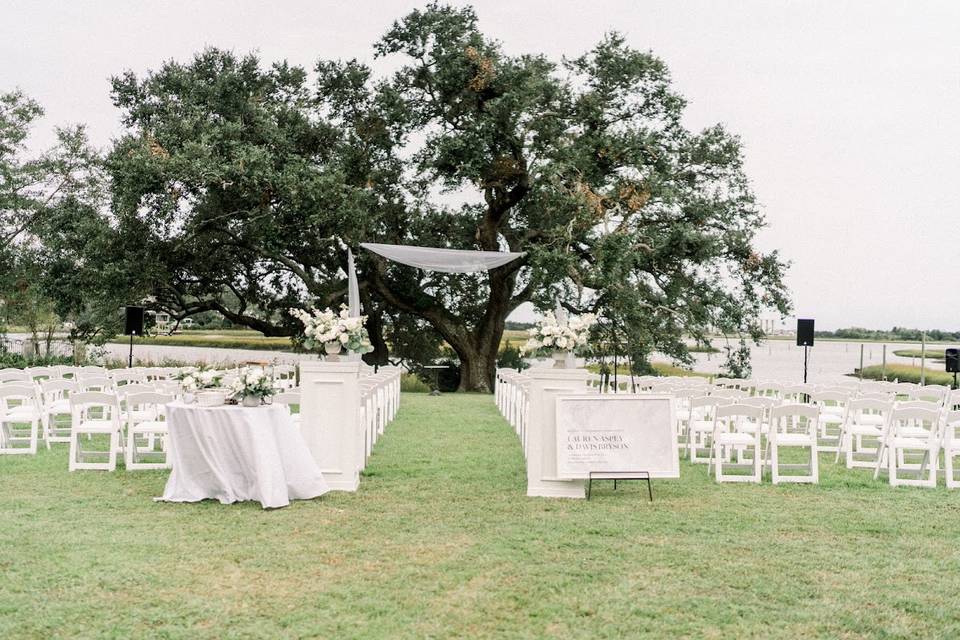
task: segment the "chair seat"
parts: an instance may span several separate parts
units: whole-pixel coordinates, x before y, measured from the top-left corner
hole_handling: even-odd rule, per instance
[[[842,416],[844,412],[844,407],[835,405],[821,405],[821,420],[826,416]]]
[[[921,438],[897,436],[889,439],[888,444],[890,447],[904,449],[916,449],[929,450],[935,447],[935,444],[926,438]]]
[[[59,399],[47,404],[46,409],[48,415],[58,415],[71,413],[71,407],[68,399]]]
[[[111,420],[95,420],[87,420],[82,422],[74,428],[74,431],[86,433],[112,433],[118,430],[117,425]]]
[[[143,421],[135,424],[130,430],[130,432],[139,434],[140,433],[165,433],[168,431],[166,422],[162,421]]]
[[[864,414],[859,417],[857,421],[858,423],[863,424],[875,425],[879,426],[884,424],[884,416],[879,415],[875,414]]]
[[[911,438],[920,438],[924,439],[929,436],[930,431],[922,427],[900,426],[898,430],[898,436],[903,436]]]
[[[778,446],[811,446],[815,442],[815,438],[808,434],[798,433],[780,433],[775,436],[775,440]]]
[[[737,432],[733,433],[729,432],[725,432],[717,435],[716,440],[717,443],[725,445],[752,445],[756,443],[756,436],[746,433]]]
[[[29,406],[18,406],[11,409],[4,414],[2,418],[4,422],[29,421],[39,419],[40,415],[39,411],[35,407]]]
[[[157,418],[157,412],[154,410],[134,410],[132,411],[128,411],[124,413],[124,422],[128,421],[132,418],[133,422],[152,421]]]
[[[840,414],[829,413],[825,413],[820,415],[820,422],[829,424],[834,425],[840,425],[843,421],[843,416]]]
[[[769,432],[769,425],[766,423],[762,423],[758,424],[754,422],[745,421],[740,423],[736,426],[737,431],[743,433],[756,434],[759,425],[760,432],[765,434]]]
[[[697,432],[713,432],[713,421],[699,420],[694,420],[689,426],[690,431]]]
[[[850,424],[847,430],[851,435],[858,435],[881,436],[883,433],[881,426],[859,423]]]

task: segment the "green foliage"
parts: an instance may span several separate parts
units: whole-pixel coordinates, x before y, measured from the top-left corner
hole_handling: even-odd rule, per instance
[[[401,391],[409,393],[429,393],[431,389],[430,385],[424,381],[415,373],[403,373],[401,376]]]
[[[574,311],[594,310],[607,316],[630,341],[628,353],[638,362],[656,350],[689,362],[683,335],[703,336],[710,328],[757,338],[756,316],[764,308],[788,309],[778,254],[759,254],[753,247],[754,234],[764,223],[744,173],[739,140],[718,125],[696,133],[683,128],[684,99],[675,92],[666,65],[650,53],[629,48],[621,36],[611,33],[586,54],[557,63],[541,55],[512,56],[480,32],[474,10],[432,3],[397,20],[373,48],[396,71],[382,78],[358,61],[318,61],[314,83],[304,69],[281,62],[265,68],[257,58],[209,48],[185,63],[171,62],[141,77],[129,71],[113,80],[113,96],[127,129],[109,156],[117,234],[113,252],[136,264],[137,286],[154,296],[153,305],[180,317],[211,311],[269,335],[293,335],[298,329],[282,311],[289,306],[329,306],[344,296],[345,249],[370,240],[466,249],[525,251],[525,257],[488,273],[448,275],[396,266],[365,253],[357,254],[366,312],[382,316],[373,344],[411,347],[402,358],[430,359],[442,339],[462,365],[462,389],[489,390],[506,317],[525,301],[550,309],[558,295]]]
[[[42,355],[34,357],[28,357],[21,354],[0,350],[0,369],[7,368],[13,368],[22,369],[28,367],[53,366],[56,365],[72,365],[73,361],[71,357],[61,356],[48,356]]]
[[[857,340],[921,342],[925,333],[927,342],[960,342],[960,331],[926,330],[895,327],[889,330],[877,330],[854,327],[828,331],[816,331],[817,337]]]
[[[750,348],[746,341],[741,338],[737,345],[733,346],[728,343],[724,348],[726,355],[726,359],[721,370],[722,375],[726,377],[739,378],[749,378],[752,374],[752,369],[750,361]]]
[[[919,383],[921,379],[921,367],[899,364],[887,364],[885,368],[881,365],[873,365],[862,368],[862,378],[872,380],[882,380],[885,372],[885,379],[889,381],[897,380],[903,382]],[[927,366],[924,374],[925,384],[933,384],[952,385],[953,375]]]
[[[924,357],[929,360],[945,360],[945,349],[931,349],[929,348],[924,351],[920,349],[902,349],[893,351],[894,355],[911,358],[919,358]]]
[[[515,370],[521,370],[530,367],[524,360],[519,348],[513,346],[509,340],[501,350],[498,358],[497,365],[500,368],[507,368]]]

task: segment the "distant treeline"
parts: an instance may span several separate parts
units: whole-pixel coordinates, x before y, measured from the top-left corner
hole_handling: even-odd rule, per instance
[[[835,331],[816,331],[816,337],[835,338],[855,340],[882,340],[919,342],[925,332],[927,341],[936,341],[953,342],[960,341],[960,331],[924,330],[895,327],[889,330],[874,330],[857,327],[839,329]]]
[[[531,328],[535,326],[534,323],[509,321],[505,321],[505,329],[512,331],[524,331]]]

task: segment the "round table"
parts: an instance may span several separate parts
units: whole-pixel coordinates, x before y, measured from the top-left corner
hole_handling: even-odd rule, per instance
[[[325,494],[329,489],[303,438],[291,419],[287,407],[280,405],[249,407],[227,405],[211,407],[174,402],[167,405],[168,453],[172,469],[162,497],[156,500],[174,502],[194,502],[206,499],[215,499],[225,504],[248,500],[259,501],[264,508],[286,507],[292,499],[310,499]]]

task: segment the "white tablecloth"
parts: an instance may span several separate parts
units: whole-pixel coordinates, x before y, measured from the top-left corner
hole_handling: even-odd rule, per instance
[[[264,508],[286,507],[291,499],[311,499],[326,493],[329,489],[303,439],[293,423],[285,406],[278,405],[249,408],[238,406],[205,407],[175,402],[167,405],[167,422],[169,433],[169,452],[172,469],[162,497],[157,500],[176,502],[194,502],[206,499],[216,499],[225,504],[249,500],[259,501]]]

